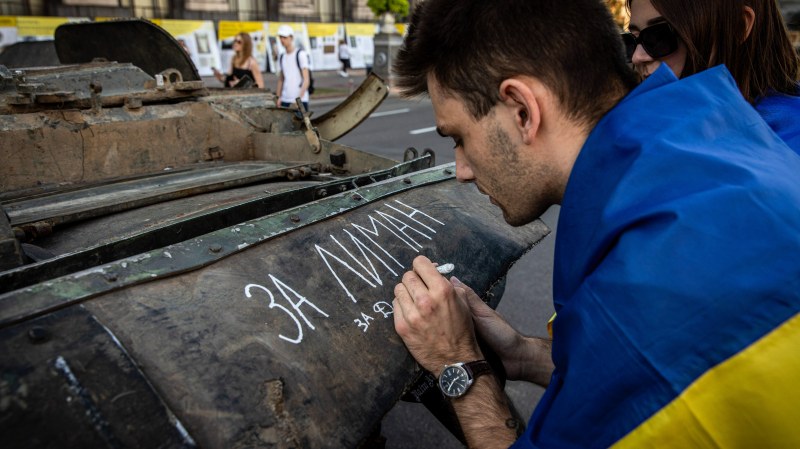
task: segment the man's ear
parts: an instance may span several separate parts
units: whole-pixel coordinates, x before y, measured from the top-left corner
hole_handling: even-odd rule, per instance
[[[743,6],[743,16],[745,27],[744,34],[741,42],[745,42],[749,37],[752,31],[754,25],[755,17],[755,13],[753,9],[749,6]]]
[[[541,121],[542,105],[533,88],[529,84],[527,78],[510,78],[503,81],[500,86],[499,91],[501,101],[513,115],[514,125],[518,129],[525,144],[531,144],[539,131]]]

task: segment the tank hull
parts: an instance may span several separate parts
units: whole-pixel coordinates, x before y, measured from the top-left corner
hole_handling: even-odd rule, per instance
[[[48,422],[46,441],[69,442],[69,447],[85,447],[111,439],[120,447],[150,447],[155,428],[172,447],[359,447],[379,424],[382,417],[410,387],[419,369],[394,331],[392,310],[393,288],[416,255],[423,254],[432,260],[455,264],[454,274],[480,292],[488,292],[516,260],[549,232],[540,221],[519,229],[505,225],[497,210],[472,186],[459,184],[452,178],[452,166],[442,166],[402,176],[206,234],[190,240],[0,295],[0,312],[6,325],[0,333],[3,379],[11,379],[12,391],[43,392],[26,397],[26,409],[14,408],[11,420],[3,420],[2,433],[22,445],[41,422]],[[49,306],[36,302],[49,296]]]

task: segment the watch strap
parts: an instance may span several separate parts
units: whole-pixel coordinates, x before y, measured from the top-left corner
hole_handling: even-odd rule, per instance
[[[465,368],[467,369],[470,375],[473,379],[483,374],[487,374],[492,372],[491,365],[485,360],[471,361],[473,362],[464,363]]]

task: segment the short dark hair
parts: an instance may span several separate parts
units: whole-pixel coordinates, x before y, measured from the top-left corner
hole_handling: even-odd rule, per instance
[[[513,76],[526,75],[537,78],[553,91],[570,118],[593,125],[626,93],[636,85],[636,77],[626,61],[619,29],[605,4],[600,0],[424,0],[415,6],[404,43],[397,55],[394,67],[398,87],[405,96],[428,95],[427,77],[430,72],[445,91],[458,93],[474,118],[482,118],[500,101],[499,87],[503,80]]]
[[[751,102],[772,91],[798,96],[798,57],[794,50],[776,0],[626,0],[629,10],[633,1],[651,1],[653,6],[676,31],[687,48],[686,62],[680,77],[686,77],[718,64],[725,64],[733,76],[744,97]],[[745,25],[743,14],[743,6],[749,6],[754,10],[755,20],[748,39],[744,39]]]

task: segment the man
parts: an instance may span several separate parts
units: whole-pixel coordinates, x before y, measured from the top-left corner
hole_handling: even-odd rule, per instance
[[[533,381],[547,388],[516,447],[800,447],[800,388],[800,358],[797,354],[800,330],[800,158],[781,142],[742,97],[726,68],[717,67],[679,81],[665,65],[637,87],[625,62],[619,30],[599,0],[426,0],[416,7],[395,66],[399,87],[408,96],[429,94],[440,133],[454,139],[457,176],[461,182],[472,182],[500,208],[509,225],[523,225],[539,217],[550,205],[561,204],[554,265],[554,319],[551,340],[521,336],[456,278],[445,279],[428,259],[420,255],[395,289],[395,328],[419,364],[439,377],[439,386],[451,399],[470,448],[509,447],[517,437],[506,400],[493,373],[486,373],[476,333],[501,357],[508,379]]]
[[[279,58],[279,68],[280,72],[278,78],[277,91],[280,95],[280,107],[296,107],[296,99],[300,98],[305,111],[309,111],[309,97],[308,90],[310,81],[308,53],[295,47],[292,27],[288,25],[281,25],[278,30],[279,39],[286,52]]]
[[[342,64],[342,70],[339,72],[341,76],[346,78],[349,77],[348,71],[350,68],[350,53],[348,45],[344,39],[340,39],[338,46],[339,55],[339,59]]]

